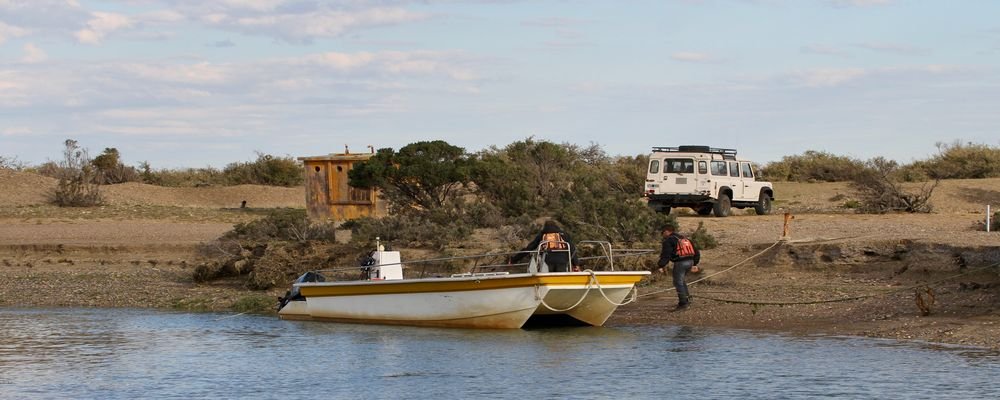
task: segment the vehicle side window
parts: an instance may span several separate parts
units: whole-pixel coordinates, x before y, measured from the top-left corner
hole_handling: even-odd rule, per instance
[[[742,171],[742,176],[745,178],[754,178],[750,163],[741,163]]]
[[[698,173],[701,174],[706,174],[708,173],[708,169],[707,162],[705,161],[699,161],[698,164]]]
[[[730,162],[729,165],[730,169],[729,173],[731,177],[739,177],[740,175],[739,167],[737,162]]]
[[[650,162],[649,173],[654,174],[659,172],[659,160],[653,160]]]
[[[711,161],[712,171],[712,175],[724,176],[728,175],[725,161]]]

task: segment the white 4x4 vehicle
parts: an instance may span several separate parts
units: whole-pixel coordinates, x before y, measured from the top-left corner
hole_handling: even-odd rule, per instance
[[[771,182],[755,181],[755,174],[750,161],[736,158],[736,149],[723,149],[689,145],[674,147],[654,147],[649,162],[644,195],[648,201],[648,205],[658,212],[667,213],[674,207],[690,207],[700,215],[707,215],[711,213],[718,217],[730,216],[732,207],[741,208],[753,207],[758,215],[770,214],[773,198],[773,190]]]

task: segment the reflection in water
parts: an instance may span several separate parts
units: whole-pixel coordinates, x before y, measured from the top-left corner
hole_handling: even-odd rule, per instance
[[[144,310],[92,309],[20,310],[0,309],[0,398],[244,398],[473,398],[711,398],[743,396],[773,398],[843,397],[848,398],[992,398],[1000,389],[1000,355],[975,349],[852,338],[790,337],[744,331],[729,331],[684,327],[561,328],[529,330],[465,330],[280,321],[267,315],[226,318],[218,314],[169,313]]]

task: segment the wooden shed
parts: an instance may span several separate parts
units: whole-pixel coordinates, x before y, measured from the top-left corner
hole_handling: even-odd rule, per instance
[[[349,186],[348,172],[355,163],[369,159],[373,154],[359,154],[344,153],[321,156],[299,157],[298,160],[303,161],[305,170],[305,191],[307,214],[311,221],[341,221],[367,216],[379,216],[385,214],[384,208],[380,208],[376,190],[357,188]]]

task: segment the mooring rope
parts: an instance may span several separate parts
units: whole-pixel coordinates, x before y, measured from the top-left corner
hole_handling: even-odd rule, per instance
[[[766,248],[755,254],[735,264],[724,270],[711,274],[688,283],[688,285],[691,285],[734,269],[739,266],[765,253],[783,242],[783,240],[779,240]],[[677,289],[673,287],[665,289],[646,293],[638,296],[643,297],[665,292]]]
[[[923,287],[931,287],[940,283],[986,269],[1000,266],[1000,262],[993,264],[971,269],[965,272],[940,279],[935,281],[869,294],[831,299],[808,301],[765,301],[715,298],[710,296],[688,295],[692,297],[734,304],[763,305],[803,305],[833,303],[859,300],[876,297],[904,291],[908,291]]]
[[[588,281],[586,285],[586,289],[578,301],[570,307],[563,309],[556,309],[546,303],[543,296],[538,296],[537,292],[538,286],[535,287],[537,296],[539,297],[541,304],[551,311],[556,312],[564,312],[574,309],[582,303],[593,287],[597,288],[599,292],[605,300],[616,307],[625,305],[633,302],[637,300],[637,288],[633,285],[631,292],[631,298],[624,302],[618,303],[612,300],[607,296],[598,280],[594,271],[586,268],[583,272],[589,273]]]

